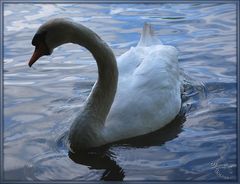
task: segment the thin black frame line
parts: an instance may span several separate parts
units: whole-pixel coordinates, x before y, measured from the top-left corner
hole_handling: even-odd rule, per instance
[[[239,56],[238,52],[239,46],[239,31],[238,25],[239,17],[239,1],[213,1],[204,0],[200,1],[194,1],[194,3],[197,3],[197,2],[202,3],[220,3],[218,2],[231,4],[232,3],[236,4],[237,9],[236,16],[237,16],[236,21],[236,29],[237,41],[236,39],[237,45],[237,50],[236,48],[237,54],[237,76],[235,77],[239,77],[239,71],[238,67],[239,61]],[[212,184],[222,182],[220,183],[229,182],[229,181],[197,181],[185,181],[181,180],[177,181],[178,180],[172,181],[164,181],[158,180],[160,181],[146,181],[149,183],[186,183],[184,182],[209,183],[209,182]],[[100,183],[103,181],[76,181],[60,180],[56,180],[54,181],[38,181],[38,183],[74,183],[72,182],[77,183],[81,182],[88,183],[94,183],[98,182]],[[19,1],[3,0],[1,3],[1,9],[3,13],[4,11],[4,4],[25,3],[32,4],[30,3],[39,4],[43,1],[30,2],[24,1]],[[44,3],[53,4],[61,3],[65,4],[72,3],[78,3],[91,4],[91,2],[100,4],[105,4],[100,2],[103,2],[101,1],[94,1],[94,2],[90,0],[90,3],[85,1],[79,1],[67,2],[63,1],[58,1],[50,2],[44,1]],[[3,55],[4,54],[3,49],[4,34],[1,34],[1,38],[2,40],[1,45],[1,49],[2,53],[0,53],[0,54],[2,61],[0,67],[1,65],[1,74],[0,78],[3,85]],[[6,183],[35,183],[35,181],[29,181],[3,180],[2,176],[0,180],[0,181]],[[145,1],[130,2],[127,0],[123,1],[120,1],[123,3],[138,4],[138,2],[146,4],[153,4],[152,1],[147,1],[147,3],[145,3]],[[164,1],[158,0],[160,1],[153,1],[158,4],[166,2],[171,4],[171,2],[176,3],[175,1]],[[145,183],[145,181],[128,181],[126,182],[135,183]],[[112,1],[106,1],[107,4],[111,3],[114,4],[118,4],[118,2]],[[177,1],[180,3],[193,3],[192,1]],[[1,26],[3,25],[4,21],[4,16],[1,16]],[[237,93],[238,95],[237,101],[237,105],[239,105],[239,93]],[[240,87],[238,84],[239,81],[237,81],[237,90],[239,91]],[[0,94],[3,95],[3,86],[2,84],[1,86],[1,90],[2,90]],[[3,149],[3,135],[0,144],[1,142],[1,146]],[[236,182],[240,181],[239,180],[238,172],[237,173],[237,178]],[[239,106],[237,108],[238,116],[239,113]],[[4,33],[3,28],[2,26],[1,29],[2,33]],[[1,121],[3,117],[3,114],[0,114],[1,116]],[[237,135],[240,135],[240,130],[237,129],[239,134]],[[3,169],[1,173],[4,177]],[[1,113],[3,112],[3,108],[1,108]],[[239,141],[238,141],[237,142],[237,144],[235,145],[239,145]],[[1,107],[4,107],[2,102]],[[1,130],[3,130],[3,128],[1,125]],[[238,146],[237,148],[237,155],[238,153]],[[239,160],[237,156],[238,162],[239,164]],[[1,161],[3,161],[2,158],[1,156]],[[238,125],[238,120],[237,122],[237,127]],[[2,101],[3,103],[3,98],[2,99],[1,103]],[[237,171],[238,171],[238,167],[237,166]],[[237,115],[237,118],[239,121],[238,117]],[[232,183],[236,181],[231,182]]]

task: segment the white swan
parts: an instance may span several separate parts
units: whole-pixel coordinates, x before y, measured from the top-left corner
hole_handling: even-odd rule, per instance
[[[115,57],[109,46],[95,33],[83,25],[64,19],[54,19],[47,22],[40,27],[32,40],[32,44],[36,47],[33,55],[29,62],[29,67],[39,58],[44,55],[50,55],[54,48],[65,43],[75,43],[87,48],[92,54],[97,62],[98,70],[98,78],[93,88],[84,105],[83,109],[76,117],[75,121],[72,123],[68,137],[71,150],[74,151],[96,147],[120,140],[145,134],[152,132],[164,126],[172,121],[179,112],[181,105],[180,88],[179,69],[177,55],[177,51],[173,46],[162,45],[160,41],[153,35],[150,25],[145,23],[141,39],[137,46],[132,48],[118,58],[118,62],[116,63]]]

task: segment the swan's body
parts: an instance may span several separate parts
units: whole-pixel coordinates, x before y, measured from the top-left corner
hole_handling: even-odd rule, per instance
[[[94,32],[83,26],[64,19],[56,19],[46,23],[40,27],[38,32],[33,40],[33,45],[43,45],[42,54],[39,55],[35,54],[30,61],[30,66],[42,55],[51,53],[54,48],[64,43],[72,42],[84,46],[92,53],[98,64],[99,77],[85,103],[82,111],[77,116],[70,129],[69,136],[70,147],[74,151],[81,149],[96,147],[112,142],[153,132],[171,122],[179,112],[181,107],[180,86],[178,62],[176,49],[171,46],[162,45],[160,41],[152,35],[152,31],[150,26],[146,24],[140,41],[138,46],[132,48],[118,58],[117,65],[114,56],[111,50]],[[42,44],[37,41],[43,38],[45,40]],[[55,30],[58,34],[50,34]]]
[[[181,106],[180,91],[180,87],[178,75],[178,64],[176,50],[172,46],[154,45],[156,46],[144,47],[138,47],[132,48],[118,59],[119,79],[116,96],[106,120],[103,132],[105,139],[114,141],[123,139],[152,132],[164,126],[172,121],[178,113]]]

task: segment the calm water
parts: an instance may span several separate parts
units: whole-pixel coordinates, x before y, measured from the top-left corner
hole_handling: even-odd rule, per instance
[[[93,5],[76,4],[5,4],[4,9],[4,168],[5,180],[236,180],[236,30],[236,4],[189,4],[106,4]],[[27,63],[34,49],[31,44],[31,40],[38,27],[47,20],[59,16],[68,17],[89,27],[98,33],[112,48],[117,57],[137,44],[144,21],[152,23],[158,35],[164,44],[174,45],[180,52],[179,61],[182,72],[182,80],[184,81],[183,104],[182,112],[173,123],[161,130],[149,135],[111,145],[103,149],[77,155],[69,154],[65,142],[66,135],[72,120],[89,93],[97,75],[97,70],[95,62],[89,52],[84,49],[72,44],[64,45],[55,50],[52,56],[43,58],[32,68],[27,67]]]

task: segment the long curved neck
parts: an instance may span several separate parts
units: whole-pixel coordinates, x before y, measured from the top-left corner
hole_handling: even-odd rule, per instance
[[[114,54],[109,46],[95,33],[89,29],[81,25],[76,25],[78,26],[74,26],[72,37],[72,42],[80,45],[86,48],[91,52],[95,59],[97,63],[98,69],[98,78],[92,90],[85,103],[85,107],[81,113],[85,115],[85,120],[93,122],[100,124],[103,124],[110,110],[111,106],[113,102],[117,87],[118,79],[118,72],[116,60]]]

